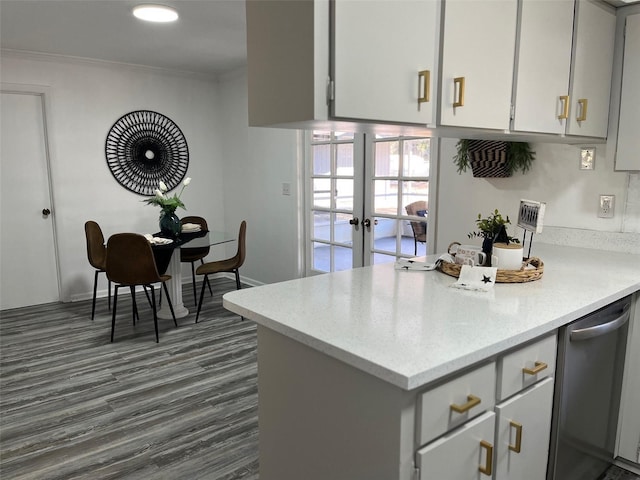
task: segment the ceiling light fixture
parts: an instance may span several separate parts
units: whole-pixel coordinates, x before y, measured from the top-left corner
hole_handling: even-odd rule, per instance
[[[134,7],[133,11],[133,15],[138,18],[146,21],[157,22],[170,22],[178,20],[178,14],[176,10],[170,7],[162,5],[146,4]]]

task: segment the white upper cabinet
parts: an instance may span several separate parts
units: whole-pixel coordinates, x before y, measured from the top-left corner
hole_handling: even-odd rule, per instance
[[[335,0],[333,24],[333,67],[334,95],[332,117],[421,124],[433,124],[437,72],[437,46],[440,5],[432,0],[375,1],[347,0]]]
[[[445,0],[443,4],[444,11],[442,57],[442,83],[440,125],[509,130],[517,12],[517,0],[495,0],[489,1],[467,0]]]
[[[640,92],[639,88],[640,84],[640,13],[627,16],[626,21],[622,78],[622,91],[620,99],[620,108],[616,156],[615,160],[616,170],[640,170]]]
[[[576,0],[576,7],[570,94],[571,103],[567,125],[567,134],[594,137],[606,138],[607,134],[615,33],[616,19],[615,10],[606,4],[592,0]]]
[[[569,82],[572,44],[574,9],[574,1],[542,0],[522,0],[519,18],[518,43],[516,55],[513,98],[514,112],[512,127],[514,131],[559,134],[564,134],[569,107]]]

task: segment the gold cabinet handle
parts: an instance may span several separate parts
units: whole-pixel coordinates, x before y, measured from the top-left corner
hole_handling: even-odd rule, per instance
[[[464,413],[477,405],[481,403],[481,399],[471,394],[467,395],[467,402],[461,405],[455,404],[451,404],[450,407],[451,410],[458,413]]]
[[[516,429],[516,434],[515,445],[509,444],[508,449],[517,453],[521,453],[522,432],[522,428],[523,430],[522,424],[512,421],[510,421],[510,428],[512,427]]]
[[[580,107],[580,114],[577,118],[577,121],[581,122],[582,121],[586,121],[587,119],[587,115],[588,99],[580,99],[578,100],[578,104]]]
[[[559,98],[563,105],[562,112],[557,118],[561,120],[564,119],[568,119],[569,103],[569,97],[568,95],[564,95],[559,97]]]
[[[425,103],[430,101],[430,70],[424,70],[419,72],[418,71],[419,84],[418,103]],[[422,92],[420,92],[420,88],[422,85]]]
[[[465,106],[464,105],[465,80],[465,77],[455,77],[454,80],[454,99],[453,108]],[[458,94],[456,101],[456,93]]]
[[[488,476],[492,476],[493,449],[493,445],[483,440],[480,443],[481,448],[485,448],[486,452],[485,462],[485,466],[479,465],[479,471],[484,474]]]
[[[534,366],[535,364],[534,368],[525,368],[527,367],[522,368],[523,373],[526,374],[531,375],[535,375],[547,368],[549,366],[545,363],[540,361],[535,361]]]

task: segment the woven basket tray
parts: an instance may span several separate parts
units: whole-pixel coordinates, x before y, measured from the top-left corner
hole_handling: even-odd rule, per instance
[[[544,265],[541,259],[533,257],[523,261],[523,268],[520,270],[497,270],[496,283],[523,283],[538,280],[542,277],[544,269]],[[448,275],[458,278],[461,270],[461,265],[445,262],[441,262],[437,269]],[[535,267],[535,269],[524,269],[526,265],[531,265]]]

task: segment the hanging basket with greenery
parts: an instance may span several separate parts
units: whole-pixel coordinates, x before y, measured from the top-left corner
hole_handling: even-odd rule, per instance
[[[453,159],[459,173],[465,172],[470,166],[474,177],[510,177],[514,172],[519,170],[526,174],[535,158],[535,153],[527,142],[510,142],[461,139],[457,144],[457,152]]]

